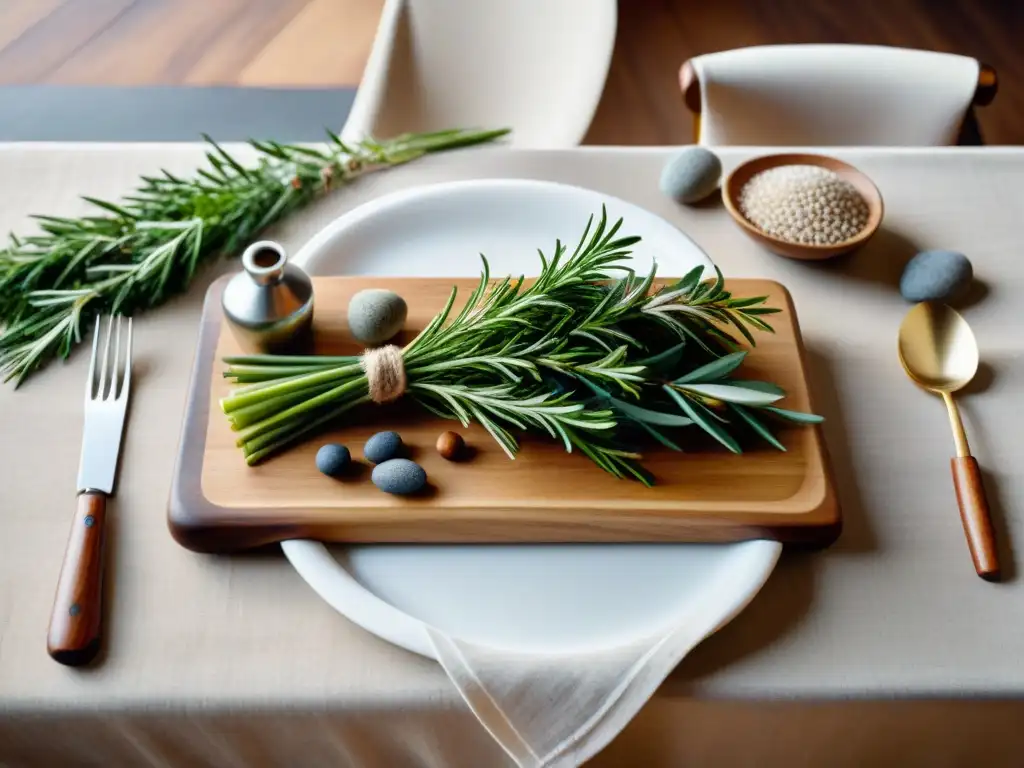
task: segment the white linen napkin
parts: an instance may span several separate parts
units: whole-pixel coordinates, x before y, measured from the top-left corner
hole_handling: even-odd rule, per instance
[[[457,640],[431,626],[424,625],[437,658],[471,709],[490,734],[516,762],[518,768],[567,768],[581,765],[602,750],[622,731],[686,654],[743,607],[714,604],[717,597],[712,591],[672,628],[663,633],[614,648],[587,653],[533,654],[498,650]]]
[[[754,540],[737,545],[740,558],[720,561],[714,577],[699,593],[686,601],[686,609],[646,637],[613,647],[545,653],[500,649],[458,639],[432,625],[408,615],[367,590],[348,569],[342,567],[322,543],[306,540],[283,541],[280,545],[297,571],[328,603],[360,625],[397,644],[436,658],[481,724],[521,768],[567,768],[581,765],[598,753],[620,733],[689,651],[744,609],[772,572],[782,551],[781,543]]]

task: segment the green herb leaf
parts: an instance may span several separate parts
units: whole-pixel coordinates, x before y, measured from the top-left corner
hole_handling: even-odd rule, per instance
[[[738,414],[747,423],[765,440],[770,444],[782,451],[787,451],[783,445],[752,413],[742,406],[735,404],[731,404],[731,409]]]
[[[690,372],[674,381],[675,384],[688,384],[692,382],[708,382],[722,379],[738,368],[748,354],[744,351],[738,351],[719,358]]]
[[[657,441],[670,449],[678,452],[682,452],[682,448],[661,432],[647,423],[641,422],[637,422],[642,429]]]
[[[677,402],[684,412],[688,415],[709,434],[734,453],[742,453],[741,449],[736,440],[721,426],[714,420],[709,418],[705,408],[699,404],[690,402],[685,396],[679,393],[671,387],[666,385],[665,389],[672,398]]]
[[[610,221],[603,205],[599,215],[590,216],[574,251],[557,239],[548,256],[540,252],[541,273],[531,283],[511,275],[492,280],[485,255],[479,281],[457,313],[453,311],[457,291],[453,288],[445,305],[402,350],[407,394],[431,414],[482,426],[512,459],[519,453],[518,432],[535,433],[561,443],[566,452],[581,455],[614,477],[653,484],[633,443],[648,439],[679,452],[687,429],[704,431],[732,452],[741,453],[737,436],[748,427],[772,445],[781,446],[755,412],[785,395],[774,383],[729,379],[748,354],[723,327],[739,322],[756,331],[762,322],[743,313],[763,301],[732,296],[719,269],[714,279],[702,280],[703,267],[692,271],[673,286],[650,295],[656,275],[653,269],[640,278],[632,267],[630,250],[640,239],[621,233],[623,219]],[[369,401],[367,377],[358,357],[242,355],[226,359],[226,377],[244,385],[220,402],[247,463],[254,464],[312,433],[312,429]],[[198,230],[185,225],[176,236],[182,240],[160,253],[191,251]],[[64,290],[36,296],[36,301],[63,304],[91,299]],[[307,159],[273,144],[274,153],[284,153],[301,170]],[[267,211],[286,195],[278,184],[266,197]],[[154,257],[152,271],[163,274],[167,261]],[[688,368],[694,368],[671,385],[663,380]],[[384,152],[382,144],[363,144],[366,152]],[[390,146],[391,157],[402,156],[405,146]],[[59,328],[62,340],[70,338],[70,329]],[[122,272],[111,270],[109,279],[120,279]],[[225,160],[221,165],[240,184]],[[133,261],[122,262],[131,272]]]
[[[665,290],[667,291],[692,291],[698,284],[704,271],[704,266],[700,265],[693,268],[688,272],[676,283]]]
[[[642,423],[676,427],[687,426],[693,423],[692,419],[676,414],[659,412],[639,407],[615,398],[609,398],[611,405],[632,419]]]
[[[766,406],[763,410],[772,413],[781,418],[794,422],[804,424],[816,424],[824,421],[824,417],[819,415],[792,411],[772,406]]]
[[[659,353],[647,358],[637,361],[637,364],[646,368],[650,371],[665,371],[673,369],[677,366],[682,359],[686,345],[685,341],[677,344]]]
[[[508,130],[454,130],[408,135],[380,142],[370,139],[348,147],[335,137],[322,150],[255,140],[250,145],[261,155],[256,163],[247,167],[209,137],[208,165],[187,179],[164,170],[159,177],[141,177],[138,187],[118,202],[83,197],[105,215],[73,217],[36,216],[42,233],[20,238],[12,234],[0,258],[0,377],[19,386],[31,373],[56,359],[66,358],[82,339],[77,329],[101,312],[137,313],[158,306],[190,285],[201,264],[221,255],[231,255],[243,244],[253,241],[265,227],[364,172],[390,167],[428,152],[438,152],[496,140]],[[73,287],[79,294],[55,297],[44,292]],[[261,448],[251,455],[268,455]]]
[[[778,395],[783,398],[786,394],[785,390],[771,382],[755,380],[748,380],[728,379],[728,385],[750,389],[765,393]]]
[[[723,384],[686,384],[681,386],[690,391],[726,402],[762,406],[778,401],[783,395],[761,391],[745,387],[740,387]]]

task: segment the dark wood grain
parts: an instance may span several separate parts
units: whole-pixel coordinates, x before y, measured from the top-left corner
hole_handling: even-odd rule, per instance
[[[7,83],[26,83],[45,82],[50,73],[66,61],[75,57],[77,52],[104,33],[117,28],[117,21],[130,11],[133,4],[132,0],[93,0],[89,2],[64,2],[47,8],[48,14],[35,20],[0,49],[0,78]],[[0,21],[11,13],[16,18],[19,4],[12,8],[4,3]]]
[[[0,23],[0,82],[14,84],[166,85],[171,84],[309,86],[354,86],[362,75],[382,3],[375,0],[4,0]],[[692,114],[682,102],[679,78],[682,63],[700,54],[746,46],[782,43],[855,43],[891,45],[964,54],[990,65],[999,77],[998,97],[986,71],[974,100],[977,106],[991,105],[968,115],[969,126],[989,144],[1024,144],[1024,46],[1019,45],[1024,23],[1024,3],[1013,0],[905,0],[887,3],[852,3],[841,0],[653,0],[620,3],[616,44],[605,92],[585,144],[666,145],[694,142]]]
[[[979,466],[974,456],[951,458],[951,466],[961,518],[974,565],[978,575],[987,580],[996,581],[1001,578],[995,535]]]
[[[170,533],[186,548],[207,552],[232,552],[298,537],[341,542],[422,542],[733,541],[765,538],[826,547],[841,533],[842,519],[822,430],[817,426],[779,426],[785,453],[753,441],[737,456],[694,433],[689,451],[683,455],[654,445],[644,447],[645,463],[657,481],[652,489],[604,474],[581,455],[567,454],[559,442],[540,437],[528,438],[513,464],[478,424],[461,430],[473,459],[455,463],[443,459],[434,448],[438,433],[455,424],[432,416],[406,400],[353,413],[255,467],[247,466],[218,403],[233,385],[223,379],[221,358],[238,353],[237,343],[223,325],[219,299],[225,279],[213,284],[205,303],[168,511]],[[405,343],[434,316],[456,284],[461,302],[475,285],[472,279],[314,277],[319,310],[314,321],[317,350],[326,354],[357,354],[361,348],[348,333],[344,308],[356,290],[376,286],[393,289],[408,300],[409,318],[397,343]],[[729,286],[736,295],[767,295],[769,304],[782,310],[771,317],[776,334],[763,334],[743,365],[750,377],[773,380],[787,391],[786,408],[815,411],[805,374],[805,355],[793,302],[784,287],[772,281],[734,279]],[[366,439],[377,430],[398,430],[429,477],[430,491],[416,498],[396,499],[373,488],[365,464],[343,480],[328,479],[316,470],[314,455],[323,442],[345,443],[358,459]]]
[[[653,0],[620,3],[616,44],[605,92],[584,142],[588,144],[674,145],[694,142],[692,113],[683,100],[680,79],[682,65],[690,58],[706,53],[756,45],[808,43],[847,43],[888,45],[963,54],[978,59],[998,73],[998,96],[976,114],[980,132],[987,144],[1024,144],[1024,47],[1019,43],[1024,24],[1024,3],[1001,0],[902,0],[896,3],[849,3],[838,0],[718,0],[704,3],[691,0]],[[994,94],[987,73],[980,83],[974,102],[982,107]]]
[[[48,653],[59,663],[74,666],[86,664],[94,658],[100,647],[102,636],[102,600],[105,538],[106,494],[89,491],[79,495],[76,509],[58,582],[49,628],[47,643]]]
[[[992,66],[980,61],[980,68],[977,87],[972,102],[975,106],[988,106],[995,98],[998,92],[998,74]]]
[[[381,0],[124,0],[3,0],[0,16],[0,84],[119,85],[124,86],[151,85],[352,86],[359,83],[379,19]]]

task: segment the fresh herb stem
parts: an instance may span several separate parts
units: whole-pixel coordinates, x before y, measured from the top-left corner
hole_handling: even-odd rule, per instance
[[[20,386],[30,374],[56,359],[68,358],[98,313],[132,314],[156,307],[191,284],[201,265],[220,255],[233,255],[271,224],[361,175],[405,163],[427,154],[491,142],[505,136],[509,130],[474,130],[452,129],[349,144],[330,131],[324,146],[284,145],[271,141],[249,141],[258,154],[255,165],[245,166],[208,136],[207,166],[186,179],[165,170],[154,176],[143,176],[136,190],[117,203],[86,197],[100,214],[73,218],[35,215],[40,232],[19,237],[11,233],[8,246],[0,250],[0,378]],[[344,364],[331,357],[326,365]],[[267,364],[262,359],[250,365]]]
[[[485,258],[479,283],[457,314],[453,311],[458,291],[453,289],[443,309],[402,350],[408,395],[429,412],[467,425],[478,422],[513,460],[519,448],[513,430],[544,433],[563,444],[567,452],[578,451],[606,472],[650,485],[655,481],[643,467],[639,436],[679,451],[685,434],[703,430],[731,451],[742,452],[742,432],[751,432],[777,449],[783,445],[760,419],[766,414],[798,423],[814,423],[821,417],[774,407],[786,393],[770,382],[733,378],[747,353],[741,346],[755,343],[753,331],[772,332],[764,317],[778,310],[764,305],[767,297],[732,297],[719,270],[708,280],[699,266],[677,281],[654,291],[655,270],[638,277],[628,266],[637,237],[618,235],[621,219],[610,226],[604,209],[597,220],[592,216],[572,255],[560,241],[549,258],[541,252],[541,272],[532,282],[510,276],[493,281]],[[256,464],[370,400],[367,376],[358,358],[256,355],[227,357],[225,376],[241,384],[262,379],[229,393],[220,404],[238,435],[237,442],[250,466]]]

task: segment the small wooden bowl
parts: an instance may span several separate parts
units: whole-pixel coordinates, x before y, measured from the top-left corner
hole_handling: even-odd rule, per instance
[[[736,223],[754,240],[760,243],[773,252],[791,258],[805,260],[821,260],[852,252],[868,241],[879,228],[884,214],[884,206],[880,192],[870,178],[851,165],[832,157],[821,155],[797,153],[783,153],[762,156],[751,159],[736,167],[725,179],[722,190],[722,196],[725,206]],[[869,211],[867,224],[856,236],[844,242],[826,245],[794,243],[772,236],[759,229],[743,215],[740,209],[740,193],[747,182],[756,174],[766,170],[785,165],[813,165],[833,171],[854,186],[867,203]]]

